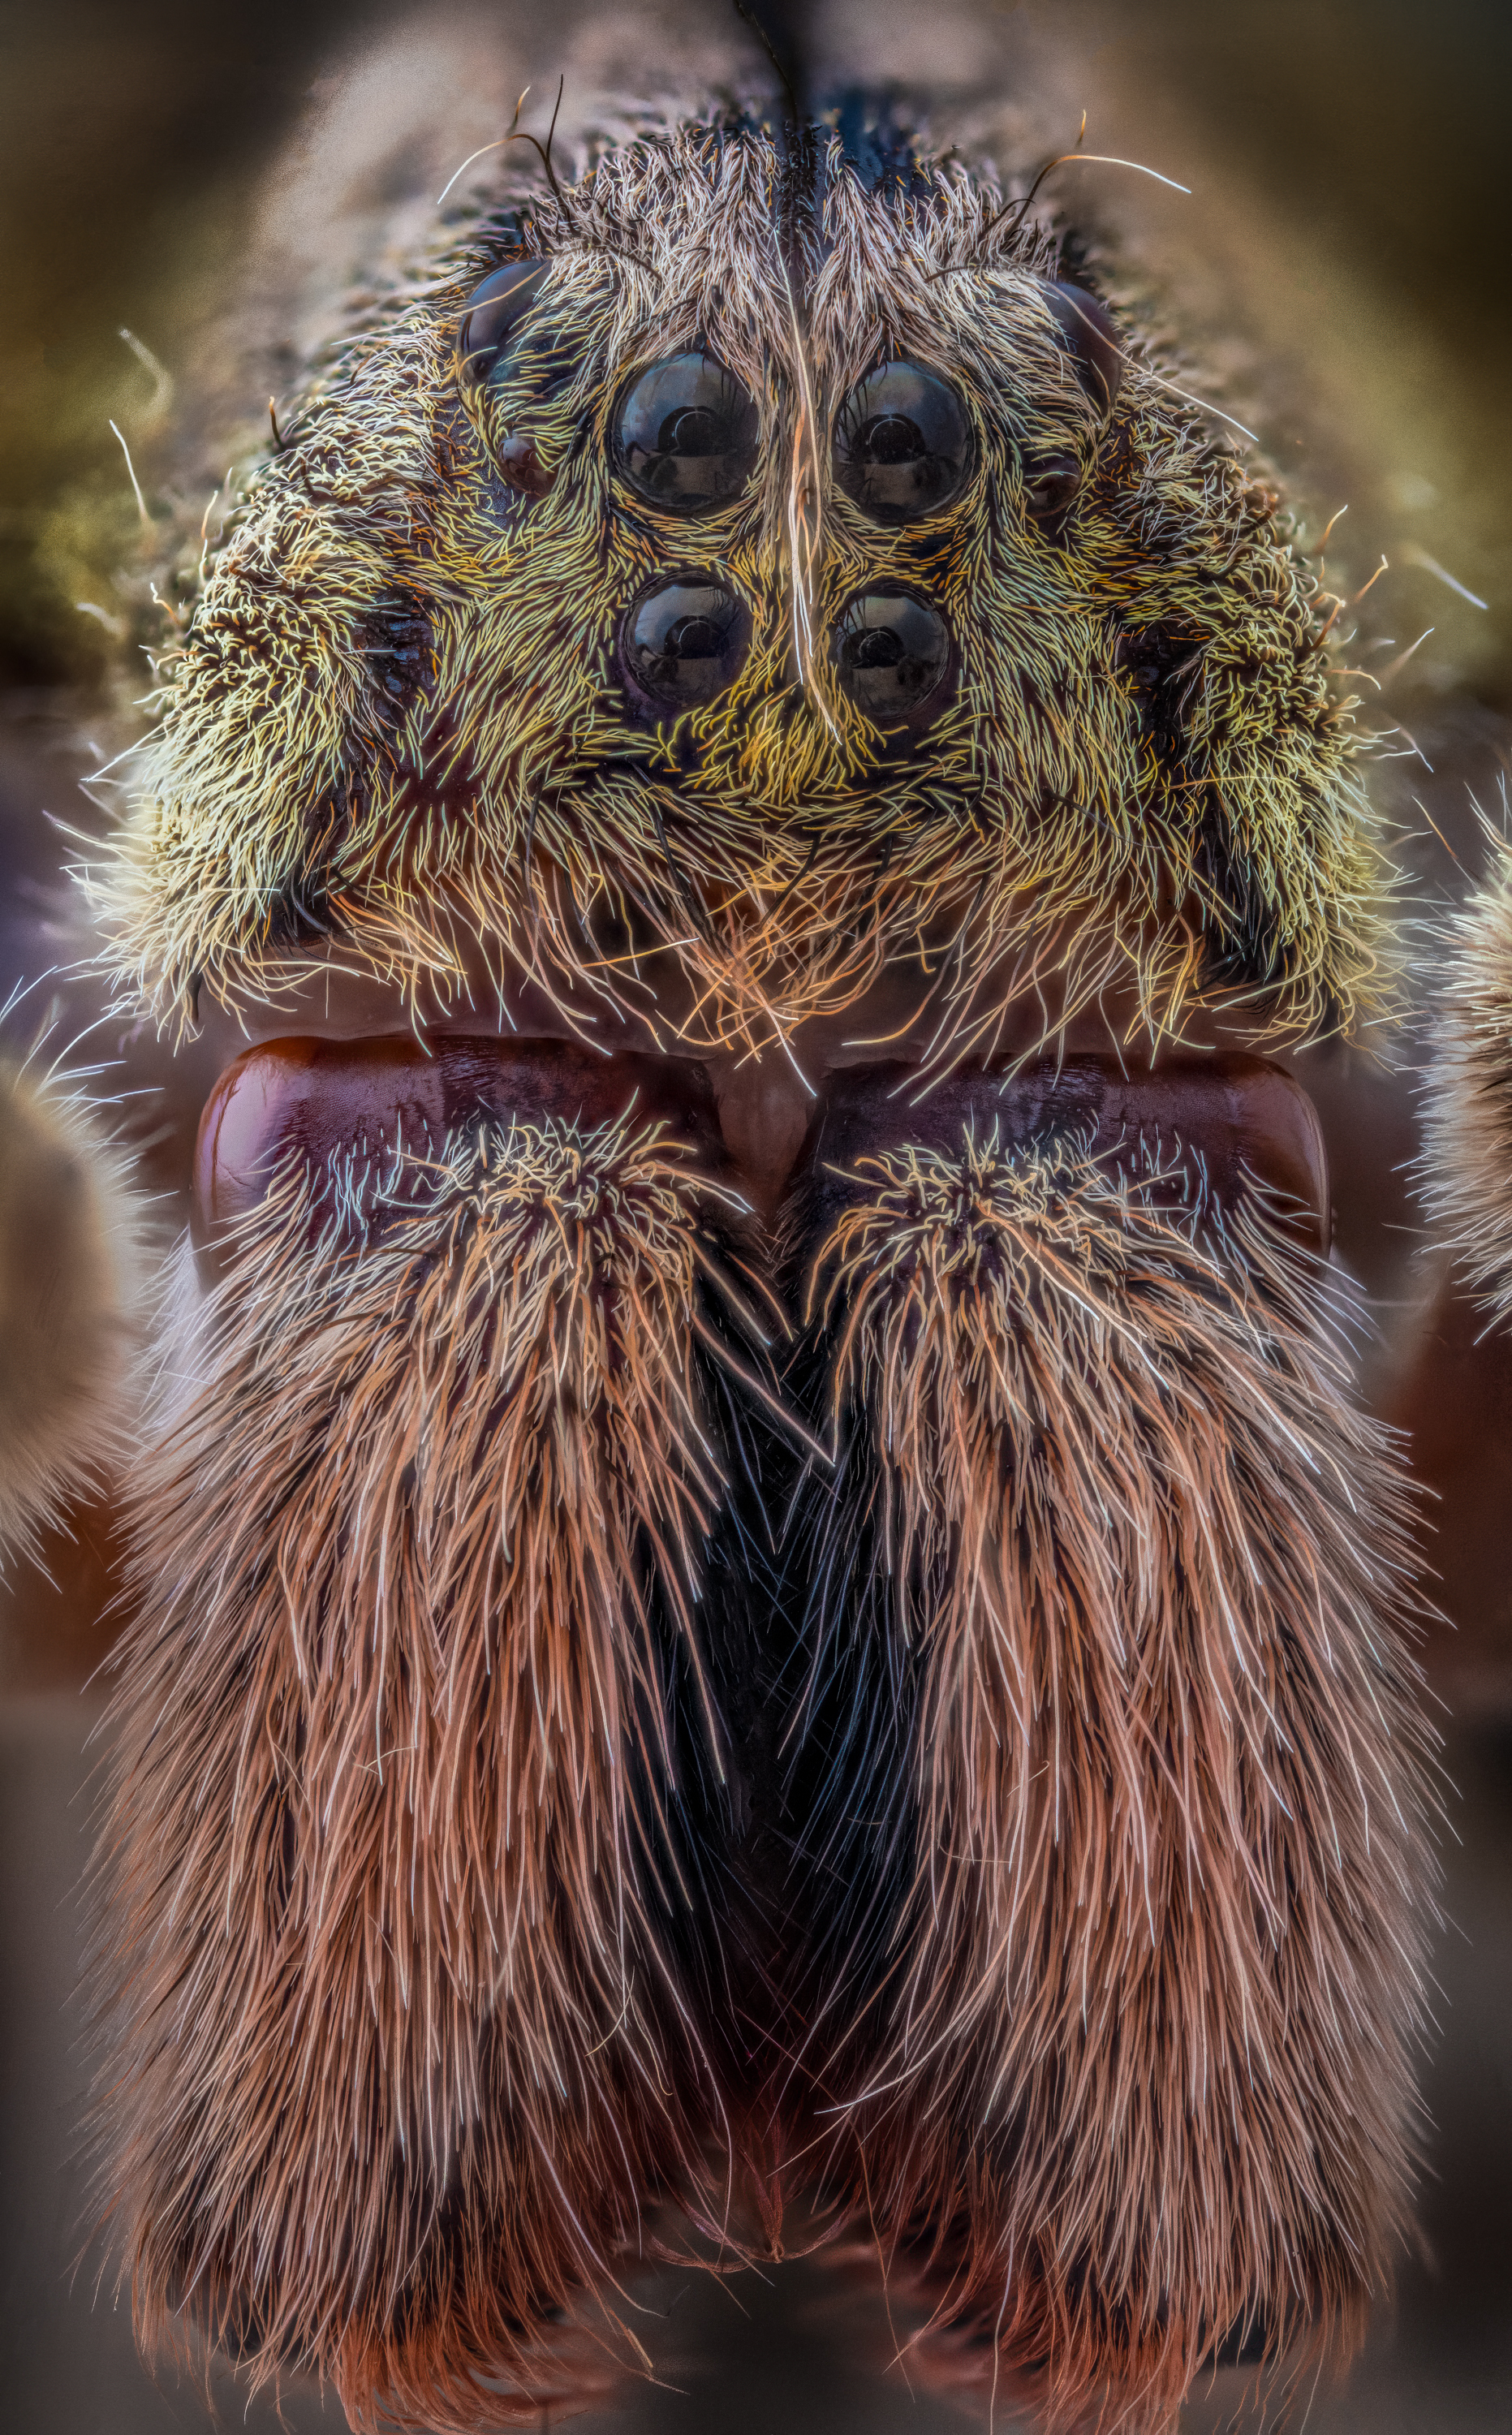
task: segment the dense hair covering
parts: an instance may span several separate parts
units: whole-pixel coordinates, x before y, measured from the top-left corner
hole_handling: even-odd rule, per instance
[[[1436,1784],[1418,1696],[1409,1496],[1396,1449],[1350,1403],[1328,1240],[1322,1131],[1297,1080],[1247,1052],[1350,1026],[1378,1002],[1386,883],[1316,590],[1276,502],[1091,287],[1087,259],[954,158],[863,171],[830,124],[769,130],[734,112],[605,146],[576,182],[480,210],[290,413],[218,552],[134,760],[132,808],[94,875],[117,978],[135,1013],[186,1030],[208,994],[252,1031],[201,1121],[198,1232],[161,1319],[164,1361],[129,1508],[133,1561],[95,1880],[100,2195],[145,2341],[205,2337],[266,2384],[288,2370],[331,2381],[352,2424],[466,2434],[602,2392],[641,2353],[616,2295],[659,2241],[714,2263],[780,2253],[784,2207],[929,2289],[936,2329],[1029,2390],[1049,2424],[1166,2430],[1214,2347],[1351,2349],[1410,2221]],[[697,355],[740,446],[683,453],[740,469],[684,513],[635,472],[624,431],[644,373]],[[946,415],[948,484],[906,515],[855,475],[846,403],[899,367]],[[864,716],[846,619],[905,593],[932,641],[908,716]],[[675,592],[730,609],[689,624],[706,665],[659,724],[633,683],[634,614]],[[459,362],[470,298],[518,263],[518,320]],[[320,1036],[275,1038],[265,1009],[319,974],[297,1002]]]
[[[302,951],[332,952],[404,986],[461,987],[469,957],[522,958],[577,1009],[616,994],[681,1042],[771,1041],[810,1012],[848,1006],[888,962],[931,949],[943,1043],[981,1042],[1005,1004],[1121,997],[1131,1028],[1173,1033],[1195,1004],[1239,1004],[1263,1034],[1344,1023],[1372,995],[1383,878],[1307,572],[1293,557],[1274,500],[1132,346],[1110,416],[1079,380],[1046,294],[1058,249],[1032,219],[955,164],[871,186],[830,142],[804,210],[791,163],[765,133],[686,128],[606,153],[578,185],[479,227],[447,274],[394,309],[305,406],[254,486],[167,677],[102,899],[122,981],[163,1020],[189,1021],[198,995],[275,989]],[[686,525],[626,492],[609,440],[615,404],[637,369],[696,342],[714,351],[759,404],[758,477],[698,529],[697,558],[751,605],[754,641],[737,680],[658,741],[629,723],[610,666],[617,616],[640,582],[689,550]],[[880,533],[828,479],[814,427],[884,354],[906,354],[945,371],[968,402],[976,463],[964,498],[912,526]],[[961,664],[952,710],[905,750],[878,737],[808,646],[859,582],[923,583],[947,614]],[[481,274],[522,253],[549,266],[511,370],[466,400],[455,374],[459,311]],[[615,958],[626,941],[673,942],[687,974],[687,1008],[656,1009]],[[1025,475],[1046,454],[1070,466],[1077,495],[1057,520],[1030,514]],[[525,501],[498,476],[494,453],[507,432],[553,476],[546,497]]]
[[[142,1613],[123,1640],[112,1817],[98,1856],[107,2107],[102,2174],[145,2340],[162,2341],[178,2306],[263,2380],[290,2366],[331,2377],[355,2426],[390,2416],[470,2430],[585,2385],[533,2340],[553,2311],[642,2247],[641,2204],[694,2186],[720,2121],[696,2030],[662,1960],[654,1923],[688,1900],[661,1814],[670,1780],[661,1639],[690,1636],[703,1530],[719,1478],[691,1348],[720,1199],[657,1130],[556,1128],[455,1142],[387,1232],[353,1248],[333,1194],[292,1168],[247,1229],[188,1359],[182,1343],[132,1505]]]
[[[895,2259],[927,2265],[943,2319],[975,2324],[1001,2363],[1047,2369],[1049,2421],[1165,2424],[1213,2342],[1241,2334],[1279,2352],[1304,2327],[1346,2356],[1359,2340],[1406,2223],[1417,2115],[1412,2066],[1425,2019],[1423,1888],[1431,1877],[1432,1736],[1418,1715],[1406,1485],[1376,1427],[1350,1408],[1337,1355],[1318,1321],[1316,1268],[1258,1213],[1205,1240],[1191,1216],[1162,1207],[1162,1179],[1114,1180],[1064,1146],[1022,1154],[967,1135],[956,1154],[907,1149],[865,1162],[811,1266],[830,1390],[860,1476],[833,1504],[817,1477],[799,1503],[816,1599],[804,1644],[852,1684],[839,1703],[811,1691],[826,1783],[807,1810],[811,1900],[824,1922],[805,2066],[822,2092],[838,2183]],[[856,1685],[888,1674],[913,1723],[879,1753]]]

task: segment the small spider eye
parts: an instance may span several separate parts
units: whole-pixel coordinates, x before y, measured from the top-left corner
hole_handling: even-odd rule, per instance
[[[1073,360],[1077,376],[1091,402],[1105,415],[1110,411],[1118,394],[1124,369],[1123,349],[1112,318],[1101,302],[1088,291],[1066,283],[1043,283],[1044,298]]]
[[[664,510],[688,516],[710,512],[735,497],[747,482],[757,455],[758,417],[751,396],[719,361],[702,351],[688,351],[651,367],[633,382],[620,405],[616,427],[617,461],[639,495]]]
[[[854,385],[836,416],[833,443],[835,482],[872,521],[898,526],[936,512],[957,495],[970,475],[972,454],[970,423],[963,399],[950,383],[919,363],[900,359],[884,365]]]
[[[619,647],[621,665],[632,697],[652,713],[681,712],[706,703],[728,686],[744,664],[751,634],[750,613],[739,595],[712,576],[693,574],[657,580],[639,595],[623,620]]]
[[[465,389],[475,390],[488,382],[500,355],[540,292],[549,266],[539,260],[526,258],[505,265],[481,283],[464,305],[458,332],[457,351],[459,377]]]
[[[1051,525],[1069,508],[1082,483],[1082,470],[1077,458],[1068,451],[1040,452],[1025,457],[1022,463],[1022,480],[1026,512],[1034,522]]]
[[[951,632],[938,611],[911,592],[880,589],[854,596],[845,609],[833,633],[832,655],[839,685],[858,710],[878,725],[921,724],[943,705],[954,665]]]

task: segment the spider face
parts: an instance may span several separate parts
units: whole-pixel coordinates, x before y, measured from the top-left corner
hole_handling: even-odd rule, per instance
[[[204,1111],[179,1357],[137,1496],[139,1620],[127,1650],[109,1866],[116,1996],[112,2184],[149,2329],[182,2290],[263,2375],[293,2358],[334,2375],[351,2409],[464,2428],[556,2388],[551,2315],[610,2276],[653,2198],[728,2237],[733,2187],[774,2242],[788,2186],[945,2272],[946,2301],[1066,2419],[1108,2393],[1155,2425],[1233,2325],[1357,2331],[1404,2212],[1429,1745],[1413,1708],[1401,1490],[1383,1442],[1351,1408],[1323,1308],[1330,1195],[1318,1125],[1297,1083],[1254,1049],[1348,1017],[1370,984],[1376,867],[1305,577],[1255,487],[1025,217],[963,171],[865,180],[828,135],[693,128],[605,155],[582,183],[476,235],[302,410],[216,567],[180,659],[112,883],[119,958],[160,1014],[223,1001],[255,1028]]]
[[[815,1020],[866,1037],[879,982],[889,1025],[908,1011],[920,1061],[1031,1045],[1097,1004],[1114,1035],[1176,1036],[1228,1006],[1258,1036],[1348,1018],[1370,975],[1375,870],[1302,572],[1275,528],[1272,499],[1207,437],[1036,229],[961,173],[873,189],[819,136],[786,156],[764,135],[693,130],[604,158],[582,185],[490,235],[367,345],[292,428],[214,573],[148,751],[112,901],[122,958],[162,1012],[275,987],[314,953],[385,978],[413,1003],[528,975],[573,1030],[627,1019],[659,1045],[777,1055]]]

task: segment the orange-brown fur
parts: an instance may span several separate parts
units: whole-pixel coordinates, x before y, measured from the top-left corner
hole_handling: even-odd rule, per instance
[[[1409,2219],[1415,2052],[1424,2020],[1423,1897],[1432,1742],[1417,1708],[1406,1484],[1380,1432],[1351,1408],[1316,1265],[1255,1210],[1205,1232],[1169,1204],[1172,1180],[1115,1181],[1069,1145],[1021,1152],[966,1135],[957,1154],[905,1149],[866,1161],[811,1268],[838,1422],[873,1449],[873,1563],[890,1583],[885,1620],[919,1684],[910,1766],[912,1881],[877,1936],[878,1960],[827,2012],[783,2085],[823,2092],[819,2153],[885,2255],[930,2267],[941,2321],[971,2323],[1005,2368],[1039,2368],[1049,2419],[1077,2425],[1089,2411],[1162,2425],[1215,2341],[1259,2333],[1274,2354],[1310,2326],[1341,2356],[1353,2350]],[[886,1811],[889,1790],[856,1770],[851,1807]]]
[[[334,1222],[310,1254],[311,1185],[293,1172],[244,1235],[203,1331],[194,1378],[136,1486],[136,1574],[145,1612],[124,1640],[112,1822],[101,1856],[113,1974],[108,2177],[142,2335],[158,2341],[178,2306],[266,2377],[290,2365],[330,2375],[355,2425],[387,2411],[438,2428],[534,2410],[564,2375],[538,2341],[544,2318],[641,2247],[644,2205],[693,2182],[718,2116],[696,2026],[660,1950],[658,1921],[688,1898],[658,1816],[671,1772],[651,1601],[687,1636],[718,1470],[692,1360],[704,1229],[734,1214],[655,1130],[497,1131],[453,1147],[428,1203],[365,1246]],[[482,2393],[480,2377],[507,2378],[512,2404]]]

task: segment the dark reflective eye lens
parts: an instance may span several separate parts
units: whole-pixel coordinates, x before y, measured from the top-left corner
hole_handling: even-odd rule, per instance
[[[641,594],[626,614],[620,635],[620,662],[631,693],[644,706],[661,713],[692,709],[714,698],[735,678],[746,657],[751,633],[750,613],[737,593],[715,580],[694,576],[658,581]]]
[[[867,717],[883,727],[922,722],[944,704],[953,669],[952,639],[942,615],[933,607],[911,593],[899,591],[860,594],[849,603],[835,629],[831,651],[841,688]]]
[[[1032,520],[1046,526],[1054,525],[1069,509],[1080,487],[1083,473],[1078,458],[1069,452],[1040,452],[1024,457],[1022,464],[1022,479],[1026,510]]]
[[[464,389],[476,389],[490,378],[499,356],[536,299],[545,278],[548,266],[540,260],[524,259],[503,266],[476,288],[464,308],[458,331],[458,370]]]
[[[749,394],[715,358],[697,351],[677,355],[642,372],[624,397],[617,419],[616,444],[620,467],[640,495],[665,510],[689,515],[708,512],[733,499],[746,485],[756,459],[759,418]]]
[[[1089,292],[1066,283],[1043,283],[1043,295],[1073,359],[1079,381],[1093,405],[1105,415],[1116,400],[1123,375],[1124,356],[1116,327],[1106,306]]]
[[[510,435],[497,450],[495,460],[506,482],[527,499],[543,498],[552,487],[553,475],[542,463],[534,441],[524,435]]]
[[[970,475],[971,463],[971,425],[962,397],[947,381],[919,364],[901,359],[883,366],[853,387],[836,417],[833,444],[835,479],[843,492],[873,521],[895,526],[931,514],[956,497]]]

